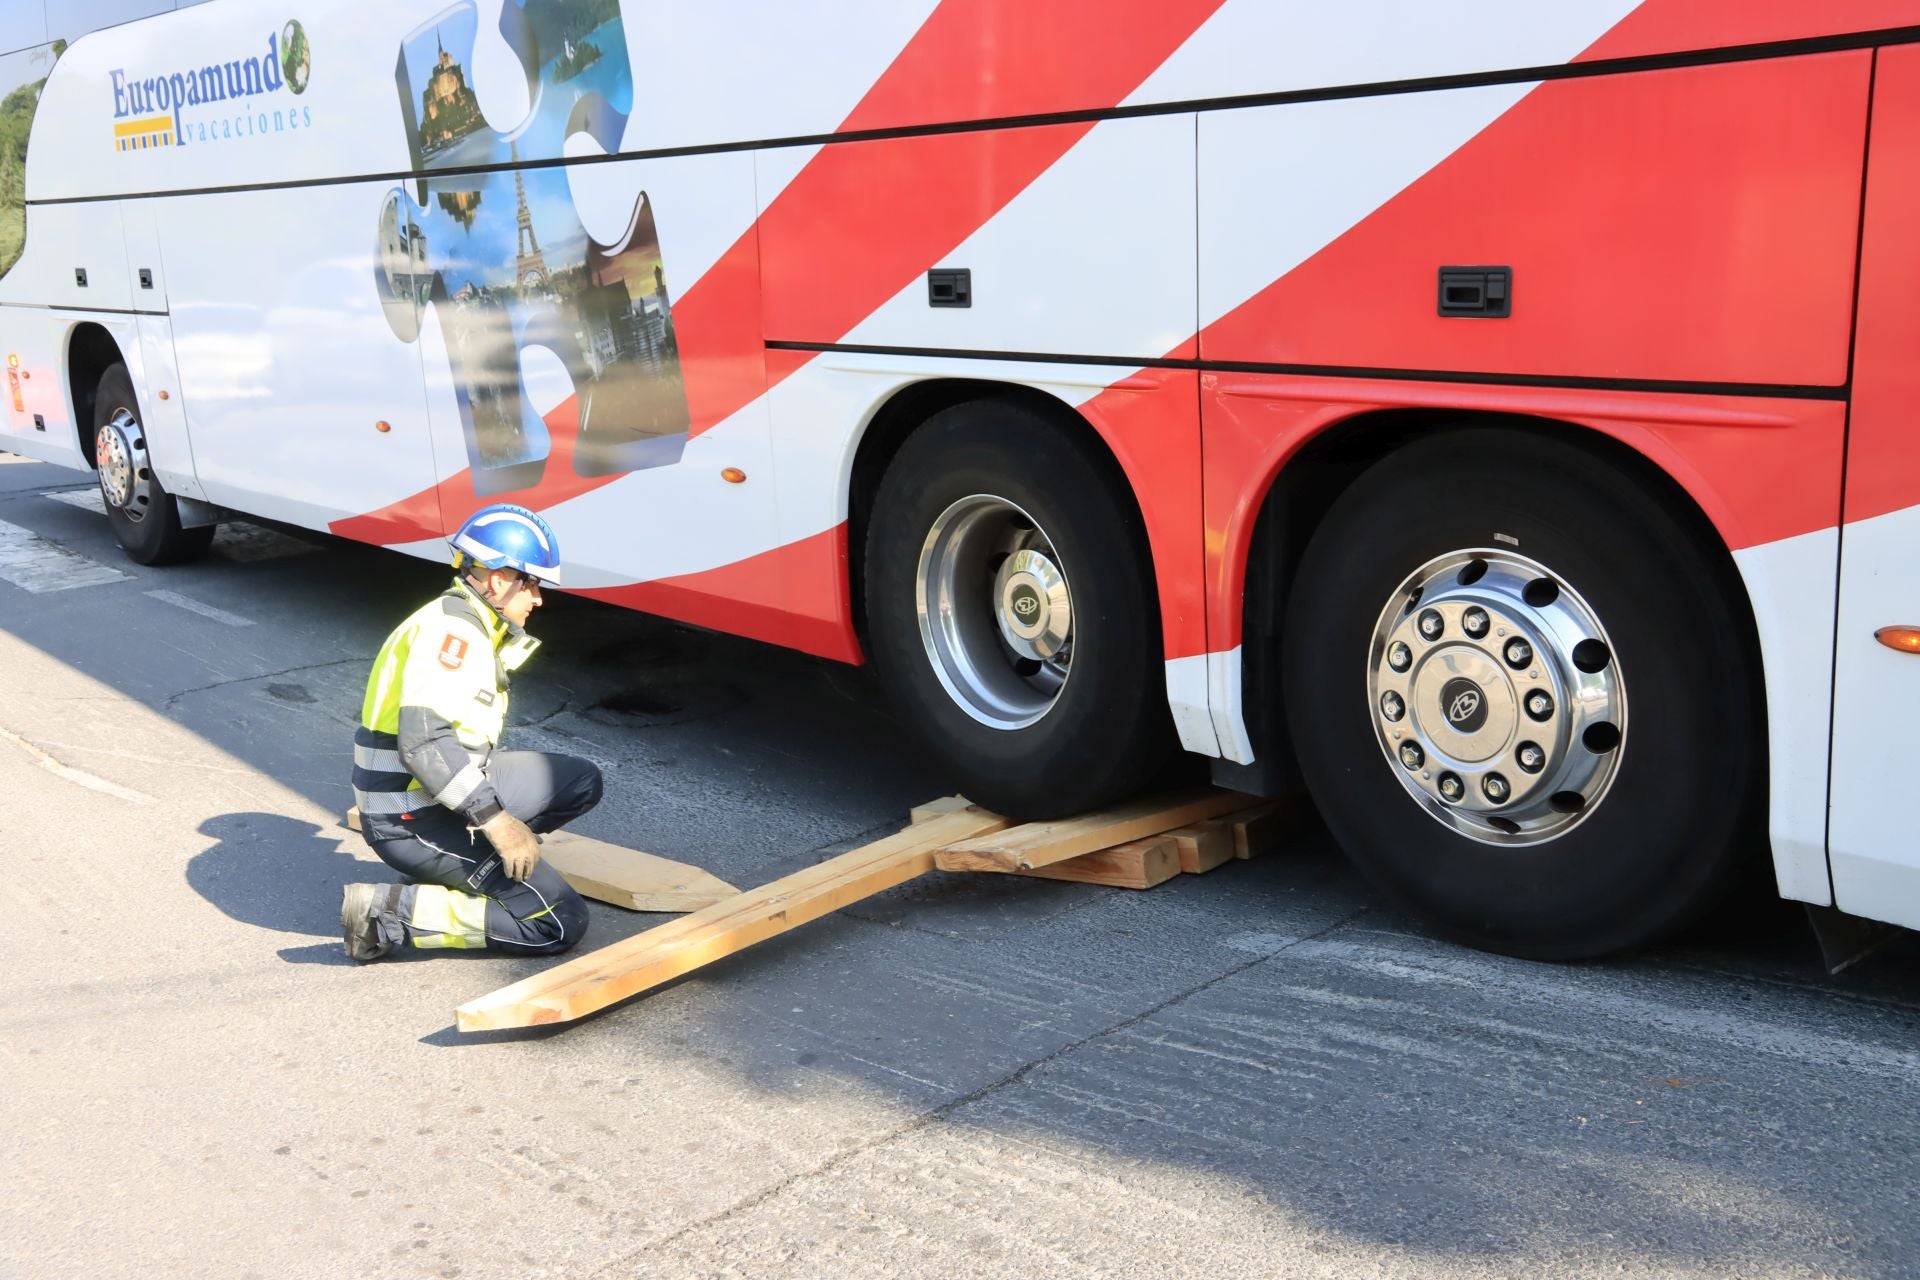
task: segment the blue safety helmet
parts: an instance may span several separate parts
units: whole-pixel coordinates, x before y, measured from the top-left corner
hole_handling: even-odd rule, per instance
[[[489,569],[512,569],[556,586],[561,580],[557,538],[548,524],[532,511],[514,504],[497,503],[482,508],[466,520],[450,540],[454,567],[461,570],[469,560]]]

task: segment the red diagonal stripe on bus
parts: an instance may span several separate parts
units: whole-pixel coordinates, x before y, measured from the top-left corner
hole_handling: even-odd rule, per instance
[[[1646,0],[1575,58],[1575,62],[1786,41],[1841,33],[1886,30],[1920,23],[1920,0],[1821,0],[1820,4],[1756,3],[1752,0]]]
[[[799,249],[764,287],[788,299],[781,314],[800,330],[773,335],[794,340],[835,341],[984,223],[1070,148],[1092,126],[944,135],[824,147],[724,255],[672,307],[694,435],[706,431],[756,399],[800,363],[769,371],[763,359],[761,245],[768,241]],[[842,124],[839,132],[1117,105],[1187,39],[1224,0],[1169,0],[1123,22],[1115,22],[1109,0],[947,0],[936,9]],[[442,528],[451,529],[489,500],[547,508],[620,478],[575,476],[570,463],[573,418],[557,414],[548,420],[555,447],[540,483],[523,490],[477,497],[466,470],[437,484]],[[425,491],[377,511],[331,523],[335,534],[376,542],[429,496]]]

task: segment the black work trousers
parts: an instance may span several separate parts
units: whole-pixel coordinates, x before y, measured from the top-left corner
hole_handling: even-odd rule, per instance
[[[452,811],[437,806],[407,815],[408,836],[371,842],[379,858],[414,883],[405,890],[392,920],[381,920],[381,933],[391,942],[421,949],[495,947],[526,953],[558,953],[577,945],[587,930],[586,903],[544,859],[525,880],[510,879],[486,836]],[[486,770],[503,807],[537,833],[552,832],[592,809],[602,797],[603,781],[599,767],[579,757],[544,752],[494,751]],[[451,893],[422,892],[421,886],[437,886]]]

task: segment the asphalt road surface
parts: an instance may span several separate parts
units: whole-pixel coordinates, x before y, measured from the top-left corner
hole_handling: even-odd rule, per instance
[[[81,474],[0,457],[0,904],[8,942],[0,1034],[0,1276],[468,1277],[903,1276],[1891,1276],[1920,1274],[1920,949],[1902,943],[1831,979],[1794,908],[1756,908],[1657,953],[1585,968],[1527,964],[1449,946],[1382,906],[1313,829],[1284,851],[1141,893],[1005,877],[934,875],[858,905],[565,1030],[461,1036],[452,1009],[543,964],[481,955],[353,966],[338,948],[340,885],[389,874],[341,823],[352,733],[369,660],[386,632],[445,579],[443,570],[385,552],[233,525],[204,564],[150,571],[123,560]],[[510,743],[589,755],[607,770],[608,798],[578,829],[756,884],[892,830],[943,781],[898,730],[865,673],[563,597],[536,619],[547,646],[516,685]],[[595,904],[589,947],[663,921]]]

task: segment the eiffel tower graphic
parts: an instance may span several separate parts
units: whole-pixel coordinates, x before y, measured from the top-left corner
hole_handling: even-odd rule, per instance
[[[549,283],[550,276],[532,224],[524,187],[522,172],[516,167],[515,178],[517,200],[518,248],[515,279],[523,287],[544,286]],[[512,163],[518,164],[517,145],[516,141],[509,146]]]

